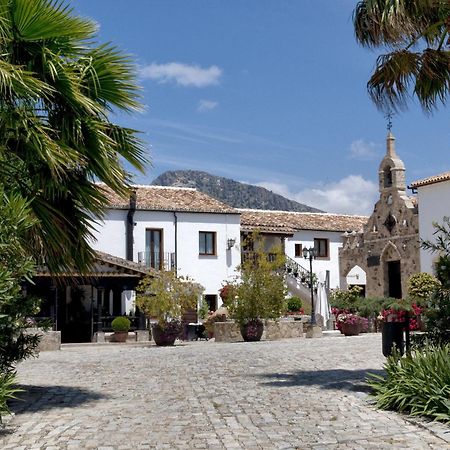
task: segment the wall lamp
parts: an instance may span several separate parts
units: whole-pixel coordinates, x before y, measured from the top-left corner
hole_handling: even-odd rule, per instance
[[[236,239],[232,238],[228,238],[230,239],[227,239],[227,250],[230,250],[233,246],[234,248],[235,242],[236,244]]]

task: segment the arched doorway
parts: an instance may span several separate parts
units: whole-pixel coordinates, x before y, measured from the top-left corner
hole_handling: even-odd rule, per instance
[[[348,288],[353,286],[357,286],[361,289],[360,294],[363,297],[365,297],[366,283],[366,273],[360,266],[356,265],[346,274],[346,283]]]

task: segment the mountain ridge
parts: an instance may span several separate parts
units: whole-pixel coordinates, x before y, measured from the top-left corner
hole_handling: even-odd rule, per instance
[[[150,183],[154,185],[180,187],[189,187],[194,188],[224,203],[236,208],[272,210],[304,212],[324,212],[318,209],[295,201],[282,196],[262,187],[239,182],[229,178],[217,176],[203,171],[191,170],[177,170],[163,172]]]

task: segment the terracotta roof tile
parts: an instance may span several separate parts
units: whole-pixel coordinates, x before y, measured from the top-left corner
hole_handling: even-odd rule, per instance
[[[421,180],[418,180],[412,183],[411,184],[410,188],[415,188],[427,185],[429,185],[441,182],[450,180],[450,172],[444,172],[444,173],[426,178]]]
[[[150,210],[167,211],[223,213],[238,214],[237,210],[193,188],[168,187],[139,185],[134,185],[130,188],[136,192],[136,208],[139,210]],[[128,197],[122,198],[104,185],[100,185],[106,194],[109,201],[109,207],[117,209],[126,209],[130,206]]]
[[[345,215],[322,213],[313,213],[274,211],[253,210],[239,209],[241,216],[241,228],[245,231],[249,231],[257,229],[263,232],[278,232],[282,234],[292,234],[298,230],[306,230],[337,231],[341,232],[350,231],[360,231],[369,218],[367,216]]]

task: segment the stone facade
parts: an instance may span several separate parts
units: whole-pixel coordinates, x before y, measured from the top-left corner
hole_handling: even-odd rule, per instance
[[[408,278],[420,270],[419,251],[418,211],[415,197],[406,196],[405,167],[395,151],[395,139],[389,131],[387,138],[387,149],[386,154],[379,166],[379,187],[380,197],[374,207],[374,211],[361,232],[344,235],[344,244],[339,253],[340,266],[341,288],[346,288],[346,276],[354,266],[358,266],[366,272],[366,297],[381,296],[389,296],[399,298],[406,295]]]

